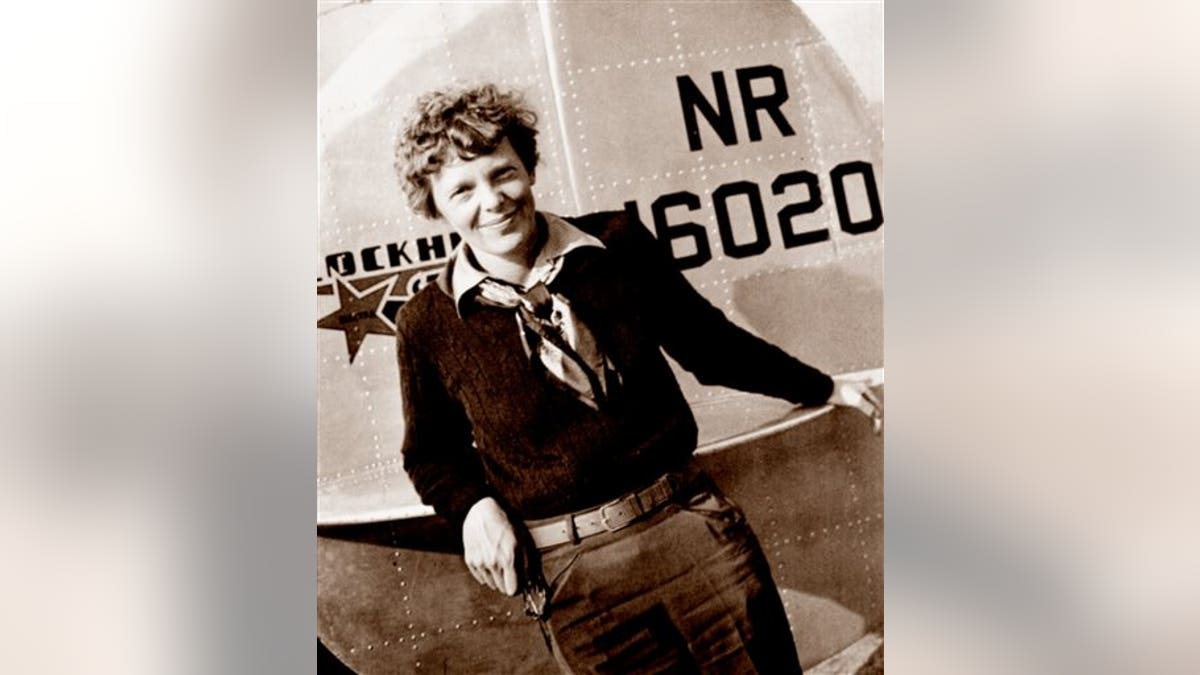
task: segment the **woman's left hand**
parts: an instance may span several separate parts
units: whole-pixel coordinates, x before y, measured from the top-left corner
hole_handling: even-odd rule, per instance
[[[871,391],[869,381],[852,379],[846,376],[833,376],[834,385],[832,394],[828,400],[831,404],[855,408],[872,419],[874,432],[880,433],[883,422],[883,406],[878,397]]]

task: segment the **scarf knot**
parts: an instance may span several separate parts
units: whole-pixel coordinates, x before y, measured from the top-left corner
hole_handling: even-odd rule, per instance
[[[527,354],[541,365],[547,373],[573,393],[581,402],[596,410],[607,403],[620,381],[620,375],[611,360],[600,348],[591,330],[576,316],[568,300],[560,294],[550,291],[545,282],[539,281],[524,291],[511,284],[489,278],[479,282],[477,300],[481,305],[514,309]]]

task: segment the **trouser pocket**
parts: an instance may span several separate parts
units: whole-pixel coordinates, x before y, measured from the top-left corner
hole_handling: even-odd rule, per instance
[[[748,531],[745,515],[739,506],[714,487],[695,493],[681,504],[681,511],[702,518],[710,532],[722,542],[745,539]]]

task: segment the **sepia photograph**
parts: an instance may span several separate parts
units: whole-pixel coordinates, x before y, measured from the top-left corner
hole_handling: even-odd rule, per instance
[[[316,327],[318,334],[317,581],[318,669],[329,673],[883,673],[884,229],[882,2],[777,2],[318,2]]]

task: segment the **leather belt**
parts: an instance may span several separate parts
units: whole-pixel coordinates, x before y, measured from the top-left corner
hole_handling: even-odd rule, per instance
[[[644,489],[626,494],[595,509],[550,519],[527,521],[526,526],[534,544],[539,550],[569,542],[576,543],[581,539],[605,532],[617,531],[648,515],[673,499],[679,489],[678,478],[673,474],[666,474]]]

